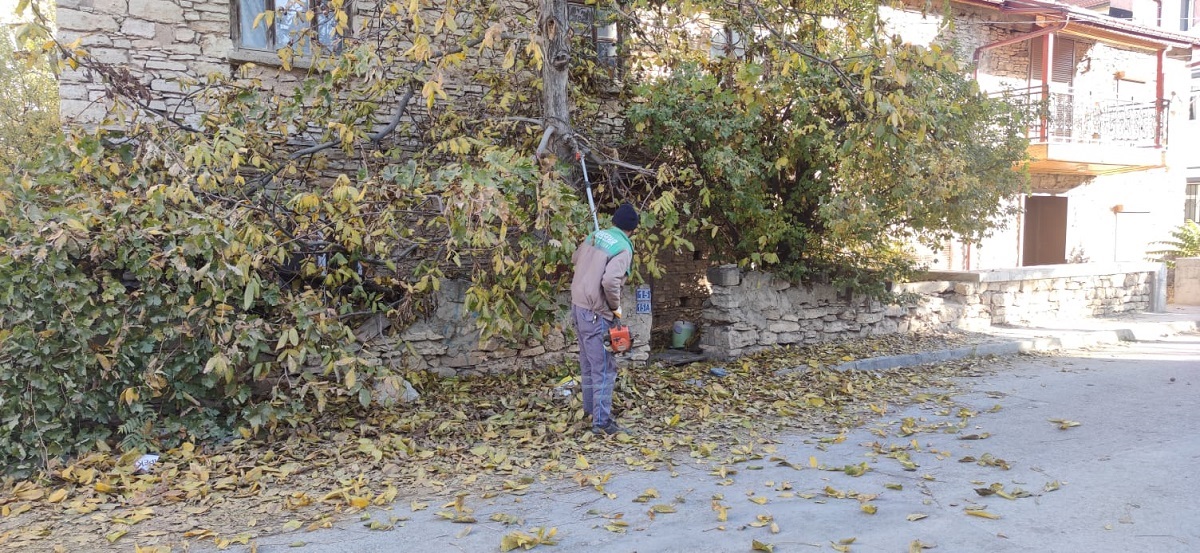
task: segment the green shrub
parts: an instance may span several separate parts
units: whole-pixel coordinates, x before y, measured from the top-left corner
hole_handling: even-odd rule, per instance
[[[1175,268],[1175,259],[1183,257],[1200,257],[1200,224],[1192,220],[1188,220],[1183,224],[1170,231],[1171,240],[1157,242],[1153,245],[1161,247],[1160,249],[1147,252],[1148,260],[1166,263],[1168,267]]]

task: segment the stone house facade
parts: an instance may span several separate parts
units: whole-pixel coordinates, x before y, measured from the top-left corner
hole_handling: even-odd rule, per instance
[[[954,46],[961,60],[976,64],[976,77],[983,90],[1032,107],[1045,100],[1048,113],[1030,129],[1029,193],[1021,199],[1020,214],[979,246],[953,242],[925,256],[933,269],[973,270],[1088,262],[1130,262],[1143,260],[1150,243],[1161,240],[1179,223],[1188,175],[1198,147],[1189,133],[1191,70],[1200,54],[1200,37],[1177,27],[1149,25],[1146,18],[1121,17],[1074,5],[1082,2],[973,0],[952,2],[953,23],[946,27],[942,8],[885,11],[891,29],[908,42]]]

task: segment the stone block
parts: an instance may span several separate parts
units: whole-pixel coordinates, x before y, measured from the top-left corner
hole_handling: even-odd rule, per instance
[[[859,313],[855,319],[858,324],[872,324],[880,322],[884,319],[884,314],[881,312],[876,312],[872,313]]]
[[[98,12],[123,16],[130,14],[128,0],[90,0],[91,7]]]
[[[120,32],[125,35],[152,39],[155,37],[157,29],[155,23],[131,17],[125,19],[120,28]]]
[[[411,342],[428,340],[433,341],[438,341],[446,339],[446,335],[436,329],[432,323],[423,321],[414,324],[402,332],[400,336],[402,340]]]
[[[893,292],[900,293],[913,293],[925,295],[934,295],[941,294],[951,289],[951,283],[948,281],[926,281],[922,282],[900,283],[893,288]]]
[[[710,284],[717,286],[738,286],[741,282],[741,270],[735,265],[724,265],[707,269],[706,277]]]
[[[802,328],[797,322],[782,321],[774,322],[768,325],[767,330],[774,333],[781,333],[796,332]]]
[[[146,62],[145,66],[147,69],[158,70],[164,70],[174,72],[183,72],[188,69],[187,65],[177,62],[159,60],[155,59],[151,59]]]
[[[827,310],[820,308],[809,308],[803,309],[798,313],[799,318],[805,320],[819,319],[824,317],[828,314]]]
[[[519,355],[522,357],[533,357],[545,354],[547,350],[544,346],[538,346],[531,348],[525,349],[520,351]]]
[[[85,32],[97,32],[116,33],[119,28],[116,19],[110,15],[97,13],[87,13],[72,9],[58,9],[56,23],[60,29]]]
[[[163,92],[181,92],[182,90],[178,82],[172,80],[158,79],[153,79],[150,84],[150,88],[153,90]]]
[[[411,352],[419,356],[425,357],[434,356],[439,356],[447,354],[449,350],[448,346],[439,342],[422,341],[418,342],[409,342],[408,346]]]
[[[975,283],[957,282],[953,286],[953,293],[964,296],[972,296],[978,293],[980,285]]]
[[[129,63],[128,51],[115,48],[97,48],[90,51],[92,58],[103,63],[123,65]]]
[[[174,24],[183,20],[184,12],[182,8],[174,2],[167,0],[129,0],[129,13],[136,14],[141,18],[157,22]]]
[[[777,335],[777,343],[781,345],[785,345],[802,343],[805,338],[805,333],[801,332],[785,332]]]

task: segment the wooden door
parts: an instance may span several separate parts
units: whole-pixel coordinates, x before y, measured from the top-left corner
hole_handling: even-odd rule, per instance
[[[1067,198],[1055,196],[1026,196],[1025,206],[1024,239],[1022,266],[1061,264],[1066,262]]]

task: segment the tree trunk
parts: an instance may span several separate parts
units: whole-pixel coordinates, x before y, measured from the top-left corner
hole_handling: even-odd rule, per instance
[[[557,156],[559,161],[574,166],[576,147],[570,120],[570,109],[568,95],[568,73],[570,58],[570,29],[567,17],[567,0],[541,0],[538,25],[542,40],[544,59],[542,70],[543,82],[543,104],[545,129],[551,133],[545,153],[551,153]]]

